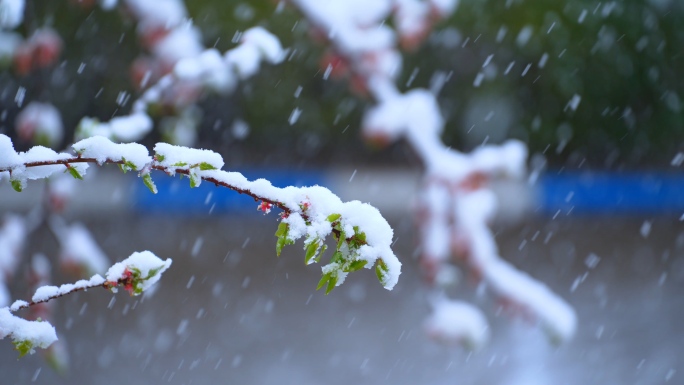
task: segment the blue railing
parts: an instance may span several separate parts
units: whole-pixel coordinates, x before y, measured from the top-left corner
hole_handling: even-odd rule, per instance
[[[542,212],[553,215],[560,210],[564,212],[572,211],[577,214],[599,214],[604,215],[623,214],[648,215],[652,214],[681,215],[684,211],[684,173],[679,174],[659,172],[626,172],[616,173],[600,172],[558,173],[548,172],[540,180],[537,187],[539,205]]]

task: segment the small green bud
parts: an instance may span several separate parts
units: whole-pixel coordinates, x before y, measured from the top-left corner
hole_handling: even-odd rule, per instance
[[[11,180],[11,185],[14,190],[18,192],[22,192],[23,190],[23,185],[22,181],[18,180]]]

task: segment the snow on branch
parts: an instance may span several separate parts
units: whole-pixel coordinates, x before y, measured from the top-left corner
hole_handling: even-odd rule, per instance
[[[75,143],[72,147],[77,154],[57,153],[40,146],[34,147],[24,153],[16,153],[8,136],[0,135],[0,180],[8,179],[15,190],[20,191],[26,187],[26,180],[45,178],[56,172],[69,172],[74,178],[82,179],[89,164],[118,164],[122,171],[136,171],[153,194],[158,191],[151,178],[151,170],[162,171],[169,175],[180,174],[189,177],[191,187],[197,187],[204,181],[248,195],[261,202],[257,208],[267,213],[275,206],[283,211],[277,233],[276,251],[279,256],[283,247],[303,237],[306,251],[305,260],[307,264],[318,262],[326,248],[325,239],[331,234],[336,241],[336,247],[329,263],[322,267],[322,278],[317,288],[325,287],[327,294],[335,287],[343,283],[348,273],[364,268],[375,268],[378,279],[386,289],[391,290],[397,282],[401,271],[401,264],[391,249],[393,230],[375,207],[357,201],[343,202],[326,188],[318,186],[277,188],[265,179],[249,181],[240,173],[221,170],[224,164],[222,157],[211,151],[159,143],[155,147],[155,156],[150,156],[146,148],[138,143],[115,144],[105,137],[92,137]]]
[[[129,142],[139,140],[152,130],[153,122],[149,111],[152,106],[164,106],[169,105],[175,110],[182,110],[194,104],[204,89],[223,94],[232,92],[239,81],[249,78],[257,73],[262,62],[277,64],[281,62],[284,56],[284,51],[278,39],[262,27],[255,27],[243,32],[240,45],[222,55],[217,49],[203,49],[195,55],[185,55],[174,59],[171,72],[164,75],[143,93],[141,97],[133,103],[133,108],[129,115],[116,117],[107,122],[101,122],[92,118],[83,118],[77,128],[77,137],[84,138],[95,136],[103,136],[114,140]]]
[[[93,276],[88,280],[80,280],[72,284],[66,284],[59,286],[43,286],[37,289],[30,302],[18,300],[9,307],[0,308],[0,339],[11,337],[20,357],[28,353],[33,353],[35,348],[47,348],[58,339],[54,328],[49,322],[39,319],[31,322],[13,315],[14,312],[67,295],[97,287],[101,287],[116,292],[120,285],[132,295],[139,295],[156,283],[173,262],[169,259],[162,260],[149,251],[135,252],[126,259],[110,267],[104,278],[97,274]]]
[[[414,49],[428,34],[435,22],[453,12],[458,4],[458,0],[331,0],[324,2],[313,0],[289,0],[291,4],[308,20],[330,46],[332,59],[328,65],[331,72],[348,76],[355,89],[370,97],[376,104],[366,112],[361,130],[367,139],[384,144],[403,138],[411,145],[424,164],[426,173],[420,200],[420,226],[422,249],[421,264],[429,281],[434,284],[453,255],[464,259],[468,268],[485,281],[497,296],[528,317],[540,322],[553,339],[563,341],[572,337],[576,327],[576,313],[566,302],[543,285],[502,260],[492,233],[488,226],[497,208],[496,198],[487,185],[488,180],[502,175],[513,178],[522,178],[525,174],[527,150],[524,144],[513,140],[500,145],[482,146],[468,155],[447,147],[440,138],[445,125],[435,93],[418,88],[402,94],[394,83],[401,67],[400,45],[405,49]],[[445,300],[433,303],[434,312],[427,324],[429,334],[456,341],[484,341],[486,338],[475,338],[472,331],[486,328],[484,317],[474,316],[471,308]],[[394,30],[384,21],[393,16]],[[461,326],[446,326],[449,322],[463,322]]]

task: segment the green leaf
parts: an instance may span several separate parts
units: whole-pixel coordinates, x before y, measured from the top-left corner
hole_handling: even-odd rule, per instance
[[[148,274],[146,278],[143,279],[146,280],[147,280],[155,276],[164,266],[158,266],[160,267],[149,270]]]
[[[157,194],[158,190],[157,190],[156,186],[152,180],[151,176],[149,173],[142,176],[143,181],[145,185],[153,194]]]
[[[75,167],[67,166],[67,169],[71,176],[79,180],[83,180],[83,177],[78,171]]]
[[[287,240],[286,237],[279,237],[276,243],[276,250],[277,256],[280,256],[281,253],[283,248],[286,244]]]
[[[322,288],[332,277],[332,273],[327,273],[323,275],[317,286],[316,290],[318,290]]]
[[[276,243],[276,252],[279,257],[281,253],[284,246],[292,244],[295,242],[292,240],[287,238],[289,230],[289,224],[281,221],[275,235],[278,239]]]
[[[155,158],[157,162],[163,162],[165,160],[165,156],[161,154],[155,154]]]
[[[279,225],[277,230],[275,234],[276,237],[286,236],[288,232],[289,228],[289,224],[285,222],[281,222]]]
[[[18,192],[22,192],[23,188],[22,183],[20,180],[11,180],[11,185],[14,190]]]
[[[201,178],[198,175],[191,173],[189,175],[190,182],[190,186],[191,188],[195,188],[199,186]]]
[[[320,262],[321,256],[322,255],[324,254],[327,249],[327,245],[323,244],[319,252],[314,258],[314,262],[316,263]]]
[[[282,251],[282,250],[285,245],[290,245],[294,243],[294,241],[289,239],[285,236],[281,237],[279,237],[276,244],[276,248],[277,256],[279,256]]]
[[[119,166],[120,170],[124,173],[126,173],[129,171],[137,171],[137,169],[135,165],[131,162],[122,157],[122,160],[123,164],[119,164]]]
[[[344,231],[340,231],[338,241],[336,248],[336,250],[340,250],[341,247],[343,242],[346,240],[346,235]]]
[[[333,213],[335,214],[330,214],[327,218],[327,222],[328,220],[331,224],[332,223],[338,220],[341,216],[341,214]]]
[[[210,164],[205,162],[201,162],[199,165],[200,170],[204,171],[209,170],[216,170],[217,168]]]
[[[130,170],[133,171],[137,171],[137,167],[131,162],[122,158],[122,159],[124,162],[124,166]]]
[[[185,162],[178,162],[172,165],[174,167],[183,167],[187,165],[187,163]]]
[[[361,269],[366,265],[368,261],[364,260],[357,260],[352,262],[351,262],[347,268],[346,267],[345,272],[352,272],[357,271]]]
[[[342,263],[344,260],[344,258],[342,254],[338,249],[333,255],[331,258],[331,263]]]
[[[331,276],[330,280],[329,280],[327,285],[325,294],[328,295],[335,287],[338,280],[337,276]]]
[[[276,252],[279,257],[281,253],[284,246],[293,243],[293,241],[288,239],[287,237],[289,229],[289,224],[282,221],[279,225],[275,235],[278,239],[276,243]]]
[[[14,347],[15,345],[15,350],[19,351],[19,358],[20,358],[31,352],[33,349],[33,344],[31,341],[27,340],[22,340],[20,341],[13,341]]]
[[[305,258],[305,263],[306,265],[310,264],[311,259],[315,257],[319,249],[320,242],[317,240],[311,242],[307,248]]]
[[[385,285],[387,274],[389,270],[386,264],[380,259],[379,258],[376,267],[376,275],[381,284]]]
[[[133,278],[136,279],[140,278],[141,274],[141,270],[133,266],[128,266],[129,270],[131,271],[132,275]]]

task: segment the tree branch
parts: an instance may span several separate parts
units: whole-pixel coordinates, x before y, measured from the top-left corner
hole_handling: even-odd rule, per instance
[[[49,322],[39,319],[35,321],[29,321],[11,314],[15,311],[44,303],[56,298],[98,286],[115,291],[118,286],[122,285],[131,295],[139,295],[156,283],[173,262],[169,259],[163,261],[149,251],[135,252],[123,261],[116,263],[109,268],[104,278],[97,274],[93,276],[88,280],[81,280],[71,284],[65,284],[59,287],[53,286],[42,286],[37,289],[30,302],[22,301],[15,301],[11,307],[0,307],[0,339],[10,336],[16,349],[20,352],[20,357],[28,353],[33,353],[35,347],[47,348],[57,340],[55,329]]]
[[[108,159],[103,162],[101,162],[94,158],[76,156],[69,159],[52,160],[29,162],[25,163],[21,166],[28,168],[47,166],[64,165],[68,170],[71,164],[75,163],[104,164],[111,164],[124,165],[125,161]],[[213,177],[201,176],[202,180],[227,188],[241,194],[247,195],[251,197],[256,201],[263,201],[279,208],[289,215],[293,209],[276,200],[261,196],[247,189],[237,187]],[[178,168],[169,170],[169,169],[155,162],[150,165],[150,168],[158,171],[162,171],[168,174],[172,174],[176,173],[186,175],[190,175],[190,171],[185,169]],[[11,174],[13,169],[17,167],[10,168],[0,168],[0,172],[8,172]],[[301,216],[308,220],[306,213]]]
[[[278,255],[285,245],[293,244],[298,238],[305,238],[306,264],[318,262],[325,249],[325,239],[332,233],[338,242],[330,262],[322,267],[324,281],[328,283],[326,293],[343,282],[347,274],[363,267],[370,268],[374,266],[379,280],[386,289],[391,290],[398,281],[402,266],[392,249],[393,230],[375,207],[356,201],[344,202],[326,188],[318,186],[277,188],[264,179],[249,181],[240,173],[221,170],[224,164],[222,157],[211,151],[157,143],[152,157],[146,147],[136,143],[114,143],[103,137],[92,137],[78,142],[72,146],[77,155],[58,153],[43,147],[34,147],[23,153],[16,153],[9,137],[0,134],[0,176],[9,172],[12,188],[21,192],[29,179],[43,179],[59,171],[63,165],[75,179],[83,179],[89,164],[118,164],[123,171],[136,171],[150,191],[156,194],[157,190],[150,175],[151,170],[162,171],[169,175],[179,174],[188,176],[191,187],[197,187],[204,181],[227,188],[262,202],[257,209],[268,213],[273,206],[283,210],[277,233],[276,251]]]
[[[25,301],[16,301],[9,309],[14,312],[51,301],[51,300],[66,296],[81,291],[87,291],[88,289],[100,287],[110,290],[119,286],[130,284],[130,277],[120,279],[112,282],[106,281],[103,283],[76,287],[69,291],[60,293],[40,300],[27,302]]]

